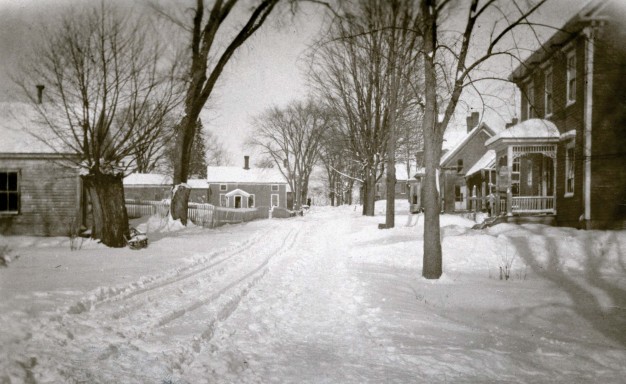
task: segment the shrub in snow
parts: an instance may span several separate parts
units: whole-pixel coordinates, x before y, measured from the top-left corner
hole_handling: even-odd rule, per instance
[[[0,245],[0,267],[7,267],[8,265],[11,261],[12,260],[10,254],[13,250],[7,245]]]

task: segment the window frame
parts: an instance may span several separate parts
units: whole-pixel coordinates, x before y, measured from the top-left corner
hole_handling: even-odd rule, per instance
[[[255,208],[256,198],[255,194],[250,194],[247,200],[247,208]],[[250,198],[252,198],[252,206],[250,206]]]
[[[280,204],[280,198],[279,194],[271,194],[270,199],[270,206],[272,207],[276,206],[277,208]],[[274,206],[273,201],[275,195],[276,197],[276,203]]]
[[[553,115],[553,109],[554,105],[553,96],[553,85],[554,81],[552,67],[550,67],[545,70],[544,77],[544,113],[545,117],[549,117]]]
[[[271,192],[278,192],[280,189],[279,185],[277,184],[272,184],[271,187]]]
[[[565,145],[565,153],[564,186],[564,197],[573,197],[575,193],[575,161],[576,157],[575,152],[575,140],[573,140]],[[571,185],[568,185],[568,181],[572,180],[571,181]]]
[[[576,102],[577,73],[577,67],[576,50],[574,49],[567,53],[566,58],[566,106],[570,106]],[[573,61],[573,65],[574,66],[570,65],[570,60]],[[570,97],[572,93],[573,93],[573,98]],[[573,87],[571,86],[573,80]]]
[[[228,189],[228,185],[226,184],[220,184],[219,186],[219,190],[222,191],[227,191]]]
[[[6,193],[7,203],[7,210],[3,211],[0,211],[0,215],[11,216],[20,214],[21,210],[21,170],[17,169],[0,169],[0,174],[6,174],[8,179],[8,175],[14,173],[16,176],[16,183],[15,190],[9,189],[9,184],[7,179],[7,189],[0,192],[2,194]],[[17,197],[15,210],[10,210],[9,203],[8,199],[10,194],[16,194]]]
[[[220,203],[220,207],[224,207],[228,208],[229,206],[229,200],[228,196],[225,195],[227,194],[219,194],[220,198],[219,203]],[[226,198],[225,202],[227,203],[225,205],[223,202],[224,198]]]

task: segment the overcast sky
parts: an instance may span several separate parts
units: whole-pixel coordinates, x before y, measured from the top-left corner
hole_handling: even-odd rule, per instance
[[[233,165],[238,165],[243,162],[242,157],[250,151],[243,148],[243,143],[252,130],[251,119],[272,105],[284,105],[293,99],[306,97],[307,92],[304,71],[303,52],[319,32],[322,18],[320,9],[307,4],[294,18],[282,16],[279,26],[276,15],[239,50],[226,68],[210,103],[210,107],[202,115],[205,126],[217,134],[230,151]],[[32,39],[38,20],[47,19],[62,11],[64,5],[91,0],[0,0],[0,101],[14,100],[14,95],[8,73],[18,62],[21,51]],[[540,16],[542,21],[560,26],[579,9],[587,0],[552,0],[545,8]],[[516,106],[499,106],[499,113],[490,112],[486,117],[487,123],[498,131],[507,119],[516,113]],[[458,121],[447,136],[446,148],[461,138],[464,128],[464,121]],[[459,106],[459,115],[463,116],[469,109],[479,107],[470,102]],[[131,9],[140,9],[144,2],[120,2]]]

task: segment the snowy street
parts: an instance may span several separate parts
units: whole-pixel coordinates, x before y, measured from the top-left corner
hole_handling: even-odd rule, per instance
[[[394,229],[378,230],[376,224],[385,220],[377,204],[377,217],[360,217],[359,207],[315,207],[306,216],[281,220],[261,220],[209,230],[196,227],[173,231],[160,228],[153,220],[143,226],[150,238],[150,246],[145,250],[109,249],[87,241],[79,251],[69,251],[69,239],[3,237],[0,241],[11,246],[17,258],[0,271],[0,383],[114,382],[135,383],[340,383],[472,382],[559,383],[588,382],[621,383],[626,371],[626,231],[588,231],[532,225],[518,226],[506,224],[483,230],[470,230],[474,222],[455,216],[442,216],[444,275],[438,282],[421,279],[422,228],[419,216],[409,217],[401,204]],[[498,268],[504,264],[511,264],[511,279],[500,281]]]

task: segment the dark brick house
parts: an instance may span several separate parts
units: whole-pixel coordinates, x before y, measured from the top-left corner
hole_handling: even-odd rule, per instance
[[[496,151],[496,166],[500,196],[506,198],[508,215],[542,213],[555,215],[557,225],[587,228],[607,228],[623,226],[626,219],[626,47],[626,4],[618,0],[602,0],[589,3],[515,70],[510,77],[522,91],[521,122],[507,129],[486,143],[488,148]]]

